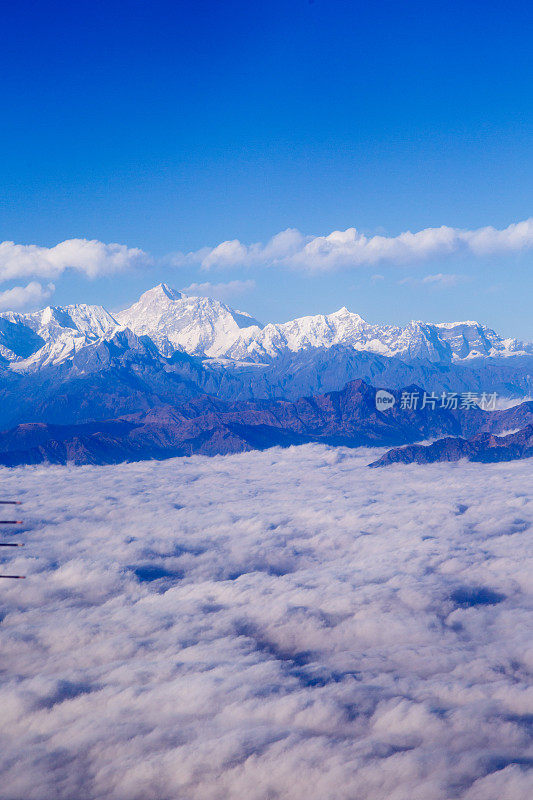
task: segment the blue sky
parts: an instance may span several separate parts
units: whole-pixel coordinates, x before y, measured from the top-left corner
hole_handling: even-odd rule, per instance
[[[533,216],[531,8],[522,3],[353,2],[296,0],[261,4],[246,2],[22,2],[4,9],[1,58],[3,79],[0,176],[1,189],[0,239],[47,249],[69,239],[85,239],[142,249],[147,257],[127,259],[119,271],[100,264],[93,279],[75,261],[60,268],[16,266],[27,252],[8,250],[9,269],[1,271],[0,293],[35,282],[42,288],[26,293],[30,305],[49,295],[47,302],[99,302],[116,309],[161,279],[178,287],[214,283],[213,292],[267,321],[348,306],[370,320],[400,322],[415,319],[477,318],[507,334],[533,338],[531,312],[533,248],[528,230],[517,242],[478,249],[462,246],[430,248],[428,254],[351,264],[349,257],[324,269],[291,263],[291,259],[237,259],[205,270],[201,258],[171,259],[169,253],[199,251],[236,238],[245,245],[265,241],[290,227],[311,238],[354,227],[361,235],[391,237],[444,225],[457,230],[503,229]]]

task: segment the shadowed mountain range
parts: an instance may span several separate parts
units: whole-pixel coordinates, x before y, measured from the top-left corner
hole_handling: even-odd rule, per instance
[[[451,410],[444,408],[402,409],[400,399],[402,390],[394,391],[395,405],[383,412],[376,409],[376,389],[357,379],[340,391],[301,398],[295,401],[269,400],[230,402],[207,395],[201,395],[170,405],[162,406],[113,419],[70,425],[39,423],[22,424],[0,434],[0,463],[7,466],[41,463],[105,464],[135,460],[158,459],[195,454],[216,455],[314,442],[350,446],[396,446],[442,436],[455,437],[500,433],[533,424],[533,400],[503,411],[485,411],[478,408]],[[416,385],[406,389],[417,391]]]
[[[528,458],[533,456],[533,425],[528,425],[523,429],[505,436],[499,436],[489,433],[481,433],[469,439],[458,437],[447,437],[439,440],[429,445],[413,445],[391,449],[378,460],[368,465],[372,467],[381,467],[396,463],[408,464],[409,463],[426,464],[438,462],[452,462],[464,459],[476,462],[490,463]]]

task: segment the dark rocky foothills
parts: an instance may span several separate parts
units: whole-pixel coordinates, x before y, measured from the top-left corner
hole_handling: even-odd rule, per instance
[[[403,390],[394,390],[395,406],[384,411],[376,410],[376,389],[361,380],[354,380],[341,390],[295,400],[264,400],[229,402],[205,394],[181,402],[107,420],[65,425],[36,422],[21,424],[0,434],[0,464],[7,466],[43,463],[106,464],[200,454],[209,456],[315,442],[348,446],[383,446],[396,447],[438,437],[447,437],[459,447],[457,437],[471,437],[480,434],[496,434],[533,424],[533,402],[528,402],[504,411],[484,411],[478,408],[464,410],[432,409],[403,410],[399,401]]]

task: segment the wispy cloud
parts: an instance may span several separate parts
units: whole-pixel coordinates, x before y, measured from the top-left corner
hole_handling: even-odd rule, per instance
[[[397,282],[401,285],[426,286],[430,288],[440,289],[451,288],[467,280],[466,276],[457,274],[447,273],[439,273],[435,274],[431,274],[421,277],[406,277]]]
[[[35,307],[44,302],[51,296],[55,289],[54,284],[50,283],[44,288],[39,282],[33,281],[24,286],[16,286],[10,289],[0,292],[0,311],[9,310],[20,310]]]
[[[519,252],[533,247],[533,217],[499,230],[489,226],[473,230],[466,230],[444,226],[424,229],[415,233],[407,231],[395,236],[376,235],[369,237],[352,228],[342,231],[335,231],[325,236],[305,236],[297,230],[289,229],[278,234],[266,243],[244,244],[238,240],[225,241],[208,251],[204,248],[197,252],[174,256],[175,264],[198,262],[203,269],[283,265],[294,269],[320,272],[369,266],[384,263],[405,264],[413,261],[417,262],[464,252],[476,257]]]
[[[140,249],[114,243],[106,244],[96,240],[70,239],[49,248],[35,245],[22,245],[7,241],[0,243],[0,282],[28,277],[57,278],[68,269],[76,270],[90,279],[126,270],[150,262],[150,257]]]
[[[384,473],[365,467],[378,453],[310,446],[212,459],[199,457],[109,467],[0,469],[1,496],[23,498],[26,547],[9,556],[10,571],[29,575],[25,582],[2,582],[2,657],[0,757],[2,797],[65,800],[158,798],[280,800],[417,798],[474,800],[530,798],[527,674],[533,662],[530,631],[531,468],[528,464],[397,466]]]
[[[255,289],[256,284],[254,280],[249,279],[247,280],[235,280],[224,283],[212,283],[208,282],[198,283],[193,283],[183,289],[186,294],[209,297],[224,301],[240,296]]]

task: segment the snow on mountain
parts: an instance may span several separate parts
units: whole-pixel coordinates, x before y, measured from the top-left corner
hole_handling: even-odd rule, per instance
[[[493,356],[524,355],[533,353],[533,346],[522,343],[514,339],[502,339],[493,331],[476,322],[432,324],[414,320],[404,327],[368,323],[357,314],[342,309],[329,315],[306,316],[286,323],[266,325],[262,330],[251,332],[244,331],[223,355],[228,358],[256,361],[273,359],[287,352],[295,353],[315,348],[330,348],[336,345],[342,345],[383,356],[399,358],[406,361],[427,360],[437,363],[447,363],[458,360]]]
[[[139,300],[129,308],[115,315],[119,323],[130,328],[136,335],[148,335],[158,346],[162,352],[168,355],[176,349],[185,351],[192,354],[203,354],[213,357],[225,355],[234,341],[238,339],[243,329],[247,329],[255,335],[261,331],[261,324],[250,316],[242,312],[238,312],[213,298],[190,296],[175,290],[163,283],[142,294]]]
[[[163,283],[144,293],[130,308],[112,316],[103,307],[82,304],[63,307],[51,307],[29,314],[6,312],[0,314],[0,363],[17,372],[32,372],[51,365],[59,365],[87,346],[110,338],[117,330],[128,328],[137,336],[149,336],[163,356],[169,356],[178,351],[206,358],[220,366],[257,365],[276,362],[283,368],[283,359],[298,357],[309,360],[315,352],[342,347],[360,353],[398,359],[404,363],[429,362],[436,364],[466,363],[474,360],[533,354],[533,345],[500,337],[492,330],[473,321],[434,324],[414,321],[403,327],[368,323],[359,315],[342,308],[329,315],[306,316],[283,323],[262,325],[247,313],[236,311],[215,299],[185,295]]]
[[[377,354],[412,359],[427,359],[433,361],[451,361],[452,347],[438,335],[437,327],[414,321],[405,327],[372,325],[344,307],[329,315],[308,316],[278,324],[270,323],[263,327],[253,318],[210,298],[188,296],[162,284],[143,294],[137,303],[116,315],[118,322],[129,327],[138,335],[145,334],[151,337],[163,353],[169,354],[177,348],[192,354],[204,354],[210,358],[254,362],[268,361],[288,352],[292,353],[342,344]]]
[[[432,325],[438,333],[439,338],[450,346],[454,359],[470,359],[478,357],[493,357],[515,355],[524,355],[533,353],[533,345],[511,338],[503,339],[491,329],[473,321],[463,321],[465,322],[442,323]]]
[[[4,312],[0,314],[0,318],[7,319],[13,323],[26,326],[42,337],[44,341],[48,341],[67,330],[77,334],[86,335],[93,339],[104,335],[117,326],[117,322],[102,306],[81,304],[62,307],[48,307],[32,313],[24,314],[12,312]]]
[[[79,304],[62,307],[47,307],[42,310],[28,314],[5,312],[0,315],[0,354],[8,361],[13,362],[12,367],[17,371],[35,370],[43,366],[60,363],[73,353],[107,335],[118,327],[117,321],[101,306]]]

